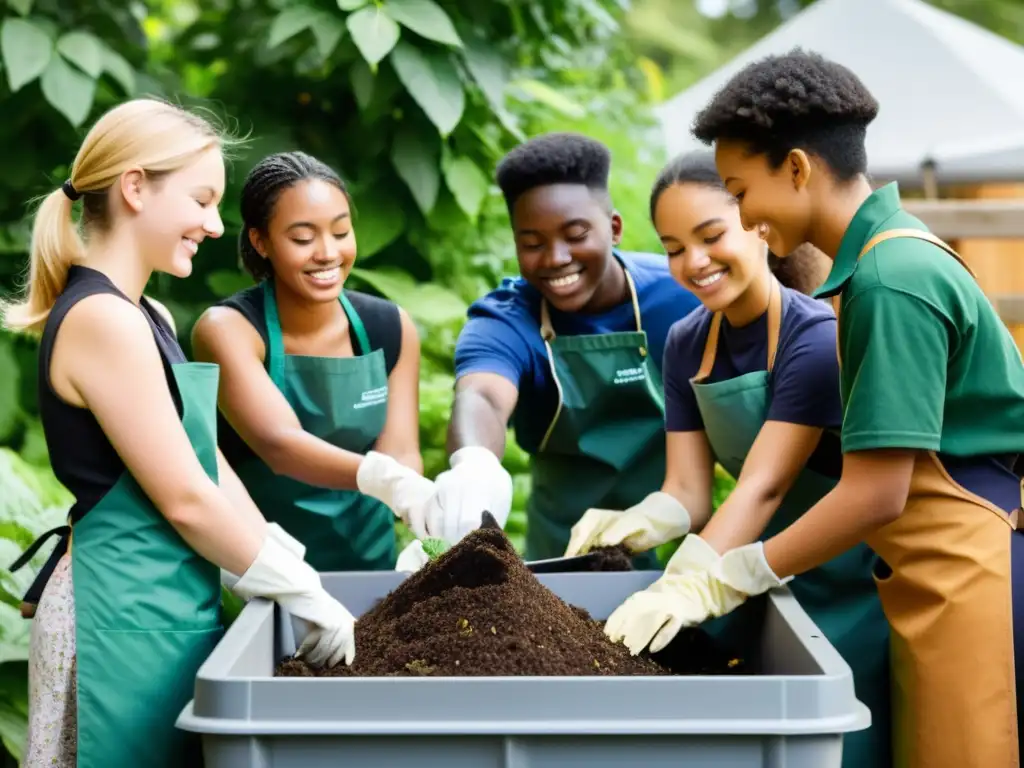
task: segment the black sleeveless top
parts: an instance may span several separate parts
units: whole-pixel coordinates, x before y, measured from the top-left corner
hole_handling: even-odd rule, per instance
[[[52,388],[49,374],[53,348],[59,329],[68,312],[80,301],[94,294],[112,294],[132,303],[104,274],[88,267],[73,265],[69,269],[66,287],[56,300],[45,324],[39,345],[37,394],[40,417],[54,474],[75,499],[69,514],[73,523],[79,522],[118,482],[125,470],[125,465],[90,410],[66,403]],[[164,366],[167,379],[178,413],[182,415],[182,402],[171,368],[172,364],[188,362],[170,326],[144,296],[139,303],[152,331]],[[50,532],[60,534],[59,542],[23,598],[26,602],[37,603],[47,582],[59,560],[67,550],[69,528],[62,527]],[[50,535],[44,535],[36,544],[42,545]]]
[[[398,308],[393,302],[356,291],[345,289],[345,295],[363,322],[372,352],[380,348],[383,352],[386,372],[389,376],[396,364],[401,350],[402,336],[401,320]],[[269,351],[268,332],[265,317],[265,304],[262,283],[243,290],[217,303],[217,306],[229,307],[241,313],[261,336],[265,346]],[[218,414],[218,444],[229,464],[236,468],[241,462],[256,456],[251,448],[245,443],[219,411]],[[350,324],[349,335],[354,350],[359,350],[359,342]]]
[[[45,325],[39,347],[37,395],[41,420],[48,447],[50,462],[56,477],[74,496],[75,502],[71,510],[72,521],[77,523],[116,484],[126,467],[90,410],[68,404],[51,387],[49,372],[52,353],[58,330],[68,312],[80,301],[94,294],[112,294],[131,302],[103,273],[75,264],[69,271],[67,285],[54,304]],[[188,362],[171,328],[155,308],[143,297],[141,306],[155,338],[179,415],[183,412],[180,397],[171,369],[171,364]]]

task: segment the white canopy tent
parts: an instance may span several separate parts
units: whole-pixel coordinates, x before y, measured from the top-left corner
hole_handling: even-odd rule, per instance
[[[1024,48],[920,0],[819,0],[724,66],[656,109],[670,155],[701,147],[689,132],[695,116],[727,81],[749,63],[770,54],[786,53],[796,47],[817,52],[852,69],[880,102],[879,116],[868,129],[869,172],[878,181],[898,180],[903,188],[920,188],[928,177],[923,169],[929,165],[937,183],[976,183],[1024,180]]]

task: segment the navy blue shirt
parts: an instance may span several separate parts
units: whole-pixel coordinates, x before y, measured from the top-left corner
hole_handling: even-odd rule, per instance
[[[767,420],[838,430],[841,426],[843,413],[839,385],[839,367],[836,350],[836,319],[830,307],[821,301],[782,287],[783,314],[774,368],[769,378],[770,402]],[[689,380],[698,373],[713,313],[702,307],[677,323],[670,330],[663,360],[666,408],[666,431],[673,432],[704,430],[704,424]],[[733,328],[723,317],[716,358],[708,384],[767,369],[767,317],[766,313],[742,328]],[[837,478],[841,467],[841,449],[838,437],[826,432],[808,467]]]
[[[472,304],[468,312],[468,319],[457,340],[455,352],[455,373],[457,378],[473,373],[494,373],[502,376],[518,387],[519,395],[514,419],[517,442],[526,452],[535,453],[557,405],[557,395],[540,330],[540,293],[521,277],[504,279],[500,286]],[[615,251],[628,269],[636,286],[643,330],[647,333],[651,362],[662,360],[669,328],[700,305],[696,297],[671,278],[666,257],[652,254]],[[627,301],[602,314],[563,313],[551,306],[551,321],[557,335],[574,335],[632,331],[636,328],[632,302]]]

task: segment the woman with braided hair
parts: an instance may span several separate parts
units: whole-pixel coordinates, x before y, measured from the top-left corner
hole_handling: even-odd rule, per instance
[[[399,515],[417,535],[425,535],[422,509],[433,492],[433,483],[423,477],[418,435],[419,340],[411,318],[393,303],[343,287],[356,259],[356,237],[346,185],[332,169],[313,157],[298,151],[271,155],[252,168],[241,193],[243,228],[238,242],[243,265],[258,283],[206,310],[192,331],[196,359],[218,363],[221,370],[219,436],[224,454],[267,519],[278,524],[306,547],[305,559],[319,571],[393,569],[397,563],[393,516]]]

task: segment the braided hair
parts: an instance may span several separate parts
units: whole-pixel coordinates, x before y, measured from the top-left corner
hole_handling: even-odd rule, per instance
[[[269,261],[261,256],[252,243],[249,234],[250,228],[265,233],[277,202],[283,192],[301,182],[316,179],[335,186],[351,201],[345,184],[337,173],[323,162],[301,151],[271,154],[255,165],[246,178],[241,195],[242,230],[239,235],[239,252],[242,263],[247,272],[258,282],[272,276],[273,270]]]

